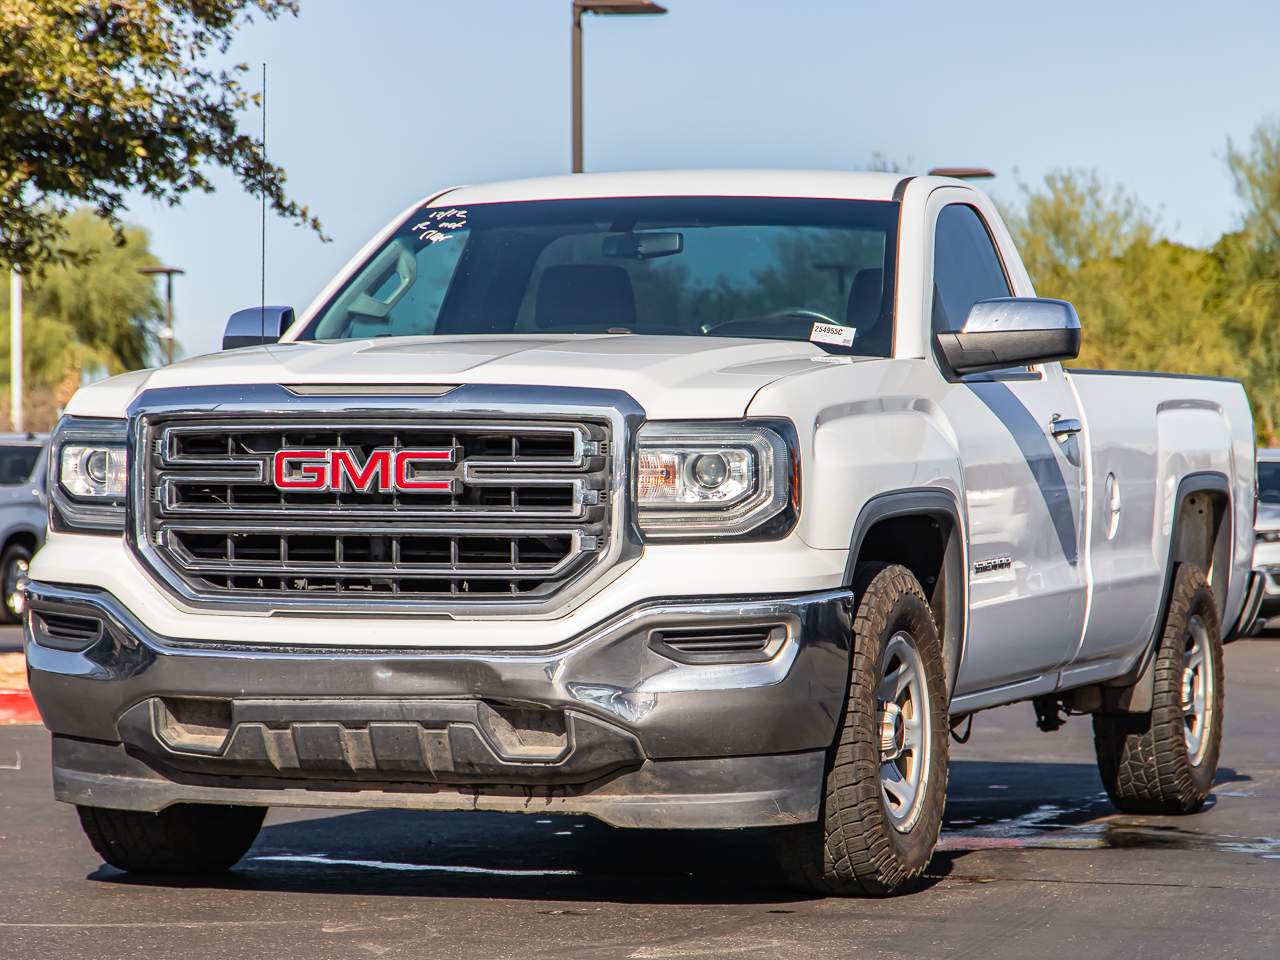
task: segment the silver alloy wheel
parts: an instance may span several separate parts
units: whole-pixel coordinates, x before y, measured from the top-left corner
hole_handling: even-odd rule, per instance
[[[24,557],[15,557],[3,572],[3,584],[5,605],[11,614],[16,617],[20,617],[25,609],[26,598],[25,589],[28,577],[29,565],[28,559]]]
[[[893,634],[885,645],[881,661],[881,679],[876,692],[880,756],[880,784],[884,807],[894,828],[901,832],[909,832],[918,817],[927,791],[931,741],[929,700],[923,664],[910,633],[900,631]]]
[[[1209,632],[1200,616],[1192,616],[1188,622],[1184,646],[1180,701],[1184,722],[1184,732],[1189,760],[1194,765],[1200,765],[1210,740],[1209,734],[1213,719],[1213,707],[1216,684]]]

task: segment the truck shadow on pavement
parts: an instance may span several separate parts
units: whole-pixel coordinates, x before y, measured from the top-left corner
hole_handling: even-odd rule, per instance
[[[797,894],[780,886],[765,831],[674,831],[617,829],[584,817],[486,813],[437,813],[391,810],[345,813],[290,819],[266,826],[249,854],[228,874],[215,878],[137,878],[103,866],[89,877],[106,883],[308,893],[340,893],[376,896],[484,897],[552,901],[671,903],[765,903],[795,901]],[[985,848],[1140,846],[1140,833],[1125,833],[1092,764],[952,761],[949,799],[939,850],[918,890],[925,890],[947,876],[961,857]],[[1172,847],[1179,843],[1168,831],[1185,832],[1158,824],[1139,828]],[[1219,772],[1220,785],[1250,779],[1225,768]]]

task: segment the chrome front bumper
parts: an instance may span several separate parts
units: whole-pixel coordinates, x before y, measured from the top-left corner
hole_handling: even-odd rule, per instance
[[[150,810],[181,802],[573,812],[623,826],[746,827],[806,821],[817,816],[823,765],[846,692],[850,633],[848,591],[781,598],[652,601],[630,609],[553,648],[518,652],[279,648],[156,636],[107,592],[32,582],[25,632],[33,695],[54,737],[55,793],[67,802]],[[673,629],[766,628],[772,638],[767,649],[733,663],[663,645]]]

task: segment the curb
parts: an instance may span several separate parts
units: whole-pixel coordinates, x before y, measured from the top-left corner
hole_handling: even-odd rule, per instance
[[[37,723],[42,722],[40,715],[28,690],[24,689],[0,689],[0,724]]]

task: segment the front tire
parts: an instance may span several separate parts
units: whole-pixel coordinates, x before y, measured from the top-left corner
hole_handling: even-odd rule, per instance
[[[896,893],[923,875],[937,842],[945,802],[948,772],[948,708],[942,644],[928,604],[916,579],[904,566],[876,564],[861,569],[855,587],[856,602],[847,703],[827,759],[823,798],[817,822],[779,831],[775,839],[781,865],[791,884],[822,894],[880,896]]]
[[[157,813],[77,806],[82,827],[95,850],[106,863],[123,871],[144,874],[195,875],[223,872],[241,859],[256,839],[267,808],[197,804],[177,804]]]
[[[1213,593],[1202,569],[1183,563],[1176,572],[1163,631],[1155,654],[1152,711],[1139,714],[1094,714],[1093,726],[1099,771],[1112,802],[1123,812],[1147,814],[1186,814],[1198,811],[1205,804],[1213,784],[1219,759],[1224,709],[1223,659],[1219,617]]]

